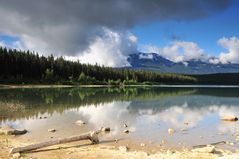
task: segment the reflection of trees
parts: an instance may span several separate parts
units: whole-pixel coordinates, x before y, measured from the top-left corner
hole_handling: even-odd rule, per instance
[[[65,111],[64,110],[72,108],[77,108],[81,106],[92,105],[96,105],[107,103],[114,101],[136,101],[154,99],[162,101],[164,98],[170,99],[170,97],[177,97],[185,95],[209,95],[222,96],[225,94],[228,96],[233,96],[238,96],[237,89],[224,89],[223,95],[218,89],[208,89],[202,88],[198,89],[194,88],[173,88],[151,87],[124,87],[120,88],[116,87],[100,88],[82,88],[76,87],[74,88],[51,88],[17,89],[1,89],[0,94],[0,117],[5,119],[8,118],[13,119],[35,117],[42,113],[46,113],[51,114],[55,112],[61,113]],[[11,111],[11,109],[6,109],[6,104],[3,103],[19,103],[25,107],[17,111]]]

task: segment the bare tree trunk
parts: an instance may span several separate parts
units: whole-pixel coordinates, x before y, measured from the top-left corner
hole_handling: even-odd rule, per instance
[[[41,148],[50,146],[60,144],[76,141],[85,140],[89,139],[93,144],[95,144],[99,143],[99,141],[98,137],[97,132],[93,131],[94,132],[91,132],[77,136],[74,136],[61,139],[50,141],[40,143],[36,144],[34,144],[26,146],[14,148],[11,149],[9,153],[11,154],[19,152],[23,152],[28,151],[39,149]]]

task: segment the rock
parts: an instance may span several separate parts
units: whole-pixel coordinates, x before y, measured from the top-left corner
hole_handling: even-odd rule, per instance
[[[57,130],[53,129],[49,129],[48,132],[55,132]]]
[[[168,131],[169,134],[171,135],[175,133],[175,130],[171,128],[169,128]]]
[[[215,146],[208,145],[208,146],[200,148],[196,148],[191,151],[195,152],[206,153],[214,153],[215,151]]]
[[[106,132],[110,132],[110,127],[102,127],[101,130],[102,131]]]
[[[181,131],[186,132],[184,131],[189,131],[185,128],[182,128]]]
[[[79,125],[83,125],[87,123],[81,120],[77,120],[75,123]]]
[[[126,124],[124,124],[124,127],[127,128],[129,126]]]
[[[224,116],[220,118],[221,120],[226,121],[237,121],[239,119],[237,117],[233,116]]]
[[[229,145],[233,146],[235,144],[232,142],[226,141],[226,144]]]
[[[46,117],[45,115],[44,119],[48,118]]]
[[[143,143],[141,143],[140,146],[143,147],[146,145]]]
[[[127,133],[127,134],[131,131],[127,130],[124,130],[123,133]]]
[[[22,135],[27,133],[27,130],[23,129],[24,130],[18,130],[13,128],[9,126],[2,126],[4,127],[0,128],[0,134],[11,135]]]
[[[20,153],[17,153],[13,154],[12,158],[15,159],[17,159],[21,157],[21,154]]]
[[[124,146],[120,146],[119,149],[121,151],[127,152],[128,151],[128,147]]]
[[[167,142],[164,138],[161,142],[162,145],[163,143],[163,145],[167,143]]]
[[[237,136],[236,140],[239,141],[239,136]]]

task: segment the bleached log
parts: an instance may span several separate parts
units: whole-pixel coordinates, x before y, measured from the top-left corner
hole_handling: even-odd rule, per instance
[[[91,132],[77,136],[74,136],[61,139],[49,141],[36,144],[34,144],[26,146],[14,148],[11,149],[9,153],[11,154],[21,152],[29,151],[38,149],[46,147],[60,144],[67,143],[75,141],[85,140],[89,139],[93,144],[95,144],[99,143],[99,141],[98,137],[97,132],[93,131],[94,132]]]

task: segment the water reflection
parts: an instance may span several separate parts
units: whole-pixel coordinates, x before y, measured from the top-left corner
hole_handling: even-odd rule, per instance
[[[201,143],[218,141],[223,140],[236,140],[231,134],[239,130],[237,122],[227,123],[220,121],[220,116],[229,115],[239,116],[239,88],[233,88],[151,88],[147,87],[143,88],[71,88],[31,89],[4,89],[0,90],[0,107],[1,125],[6,124],[10,124],[16,127],[24,127],[31,131],[27,137],[33,137],[40,136],[40,138],[47,138],[49,134],[45,134],[47,128],[53,127],[62,131],[55,133],[60,136],[79,134],[79,130],[83,132],[94,129],[98,129],[102,126],[109,126],[113,130],[109,137],[121,136],[124,129],[123,124],[127,122],[130,130],[134,132],[128,136],[130,138],[158,142],[165,138],[169,138],[168,143],[172,145],[179,142],[184,142],[188,145],[193,145]],[[73,123],[79,119],[87,121],[87,126],[79,128]],[[170,137],[166,130],[171,127],[176,130],[176,134]],[[209,138],[218,134],[219,132],[228,134]],[[48,116],[45,120],[39,119],[40,116]],[[188,130],[186,134],[181,131],[182,128]],[[204,136],[204,138],[199,138],[199,136]],[[236,148],[239,145],[235,144]]]

